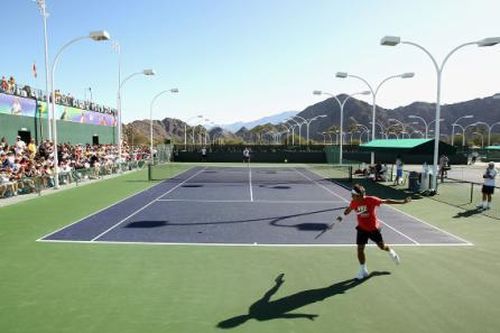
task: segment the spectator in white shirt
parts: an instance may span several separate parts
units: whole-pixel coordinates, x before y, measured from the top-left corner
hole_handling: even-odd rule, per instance
[[[495,188],[495,178],[498,172],[495,168],[495,164],[491,161],[488,165],[488,167],[483,175],[484,183],[482,187],[482,203],[477,206],[479,208],[486,209],[490,209],[491,203],[491,198]]]

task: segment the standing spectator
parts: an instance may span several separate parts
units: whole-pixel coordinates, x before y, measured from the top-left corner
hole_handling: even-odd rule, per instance
[[[449,158],[444,154],[442,154],[439,159],[439,175],[441,179],[441,183],[443,183],[445,178],[447,177],[447,172],[449,169]]]
[[[2,137],[0,141],[0,151],[4,151],[4,152],[8,149],[8,145],[9,146],[6,138],[4,137]]]
[[[8,81],[8,91],[10,94],[14,94],[16,86],[16,82],[13,76],[10,76],[10,77]]]
[[[27,147],[27,150],[29,154],[30,159],[32,160],[34,159],[36,155],[37,149],[34,138],[32,138],[31,137],[30,142]]]
[[[473,151],[471,155],[471,165],[475,164],[475,162],[476,162],[479,155],[480,154],[476,151]]]
[[[207,151],[206,147],[203,147],[201,150],[201,158],[202,162],[205,162],[207,159]]]
[[[396,178],[394,182],[394,185],[399,185],[403,175],[403,162],[400,155],[398,155],[396,159],[395,166],[396,164]]]
[[[0,85],[0,90],[3,92],[8,92],[9,86],[6,78],[4,77],[6,76],[2,76],[1,82]]]
[[[20,136],[17,136],[15,146],[16,154],[24,152],[24,151],[26,148],[26,143],[22,140]]]
[[[248,147],[244,147],[246,148],[243,151],[243,162],[245,162],[249,163],[250,161],[250,149],[249,151]]]
[[[482,187],[482,200],[481,204],[477,205],[477,208],[481,208],[486,210],[491,208],[491,197],[494,192],[495,186],[495,178],[498,172],[495,168],[495,164],[493,162],[489,162],[488,167],[483,175],[484,183]]]

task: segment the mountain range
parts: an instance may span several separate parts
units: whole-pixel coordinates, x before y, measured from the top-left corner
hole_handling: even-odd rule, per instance
[[[264,117],[253,121],[245,122],[238,122],[222,125],[223,128],[227,130],[232,132],[236,132],[244,127],[250,130],[255,127],[259,125],[269,124],[277,124],[284,121],[289,118],[299,113],[298,111],[287,111],[281,113],[270,116]]]
[[[461,117],[471,115],[473,118],[461,118],[458,124],[462,126],[467,126],[469,136],[474,132],[481,132],[486,137],[489,129],[484,125],[468,126],[476,122],[483,122],[491,125],[498,122],[491,132],[500,132],[500,100],[492,97],[487,97],[451,104],[441,105],[441,133],[447,136],[451,135],[453,123]],[[413,137],[421,137],[415,130],[425,132],[424,122],[420,119],[408,117],[412,115],[422,117],[427,123],[434,122],[429,126],[429,135],[434,128],[435,110],[435,103],[416,102],[403,106],[393,109],[387,109],[377,106],[376,114],[377,124],[377,137],[383,128],[387,132],[400,133],[404,130],[398,121],[405,123],[406,137],[412,132]],[[211,138],[217,137],[227,143],[241,143],[245,141],[255,142],[257,138],[262,139],[266,132],[284,132],[286,128],[278,124],[296,113],[284,112],[247,123],[240,122],[210,129],[209,133]],[[309,130],[311,140],[323,141],[323,133],[327,132],[332,133],[338,131],[340,120],[340,109],[336,100],[332,97],[312,105],[297,113],[298,116],[308,119],[322,115],[326,116],[310,122]],[[344,105],[344,132],[354,131],[357,126],[365,126],[371,128],[372,106],[363,101],[352,98]],[[174,142],[184,142],[184,128],[188,129],[186,137],[192,139],[193,128],[178,119],[166,118],[160,121],[154,121],[154,140],[160,142],[166,139],[170,139]],[[133,122],[124,126],[124,133],[130,141],[130,135],[135,136],[135,143],[149,142],[149,120],[142,120]],[[197,136],[206,130],[199,126],[194,129]],[[337,95],[338,100],[343,101],[348,95]],[[302,137],[306,137],[306,126],[302,126]],[[461,134],[462,130],[457,126],[455,130],[456,134]]]

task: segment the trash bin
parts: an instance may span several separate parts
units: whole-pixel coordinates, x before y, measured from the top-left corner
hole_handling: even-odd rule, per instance
[[[408,186],[409,191],[414,192],[418,192],[420,188],[420,173],[413,171],[409,174],[408,180],[409,188]]]

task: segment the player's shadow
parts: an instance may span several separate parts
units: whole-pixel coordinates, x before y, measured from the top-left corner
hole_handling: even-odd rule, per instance
[[[270,225],[278,227],[295,228],[301,231],[326,231],[331,226],[327,223],[311,223],[285,224],[279,224],[279,222],[290,218],[305,215],[310,215],[308,214],[293,214],[295,215],[283,216],[273,219],[270,223]],[[336,208],[329,209],[329,211],[342,210],[346,207],[338,207]]]
[[[476,209],[467,210],[462,212],[458,212],[453,218],[468,218],[468,217],[483,213],[483,209],[479,208],[474,208]]]
[[[168,222],[166,221],[133,221],[135,222],[131,222],[126,225],[125,224],[125,228],[153,228],[166,226]]]
[[[248,314],[239,315],[222,321],[217,324],[217,328],[227,329],[236,327],[251,319],[259,321],[263,321],[275,319],[306,319],[313,320],[318,316],[317,314],[297,313],[290,312],[310,304],[321,301],[339,294],[343,294],[350,289],[356,287],[370,279],[376,276],[389,275],[392,273],[384,272],[372,272],[369,276],[362,280],[352,279],[345,280],[323,288],[305,290],[300,292],[271,301],[271,297],[275,294],[284,282],[283,278],[285,274],[280,274],[275,280],[275,285],[270,289],[258,300],[251,305],[248,310]]]

